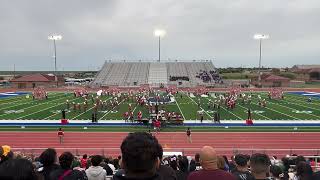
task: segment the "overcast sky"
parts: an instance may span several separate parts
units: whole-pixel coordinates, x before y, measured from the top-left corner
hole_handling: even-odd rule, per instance
[[[1,0],[0,7],[0,70],[12,70],[15,63],[17,70],[52,70],[54,65],[53,54],[53,42],[48,40],[47,36],[53,33],[61,34],[64,38],[57,43],[57,58],[59,70],[92,70],[100,67],[106,59],[147,60],[156,60],[158,56],[158,42],[152,33],[157,28],[165,29],[167,33],[161,40],[162,60],[174,60],[213,59],[214,64],[218,67],[249,67],[258,66],[259,50],[259,42],[252,38],[256,32],[270,34],[270,39],[262,42],[262,66],[277,67],[290,67],[295,64],[320,64],[320,0]]]

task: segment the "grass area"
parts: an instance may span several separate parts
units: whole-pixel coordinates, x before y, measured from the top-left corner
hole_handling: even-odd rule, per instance
[[[285,93],[285,99],[269,100],[266,93],[262,92],[252,93],[252,100],[251,104],[244,104],[240,101],[237,103],[236,108],[232,110],[227,108],[224,104],[220,109],[213,109],[212,102],[215,98],[210,95],[207,97],[201,97],[199,96],[193,97],[181,92],[175,96],[176,102],[168,104],[162,105],[158,108],[165,110],[167,112],[179,112],[185,120],[191,120],[200,119],[197,111],[204,110],[204,119],[211,119],[215,111],[220,111],[221,120],[238,120],[242,121],[247,119],[247,111],[249,107],[252,111],[254,120],[320,120],[320,98],[314,98],[312,102],[307,102],[307,97],[300,95],[288,93]],[[61,110],[67,108],[66,101],[84,104],[84,98],[76,98],[70,93],[52,92],[54,93],[49,93],[49,100],[32,100],[32,98],[26,98],[26,96],[19,96],[0,99],[0,120],[28,120],[32,119],[49,120],[59,120],[61,117]],[[103,109],[98,111],[98,119],[103,120],[119,120],[123,119],[123,115],[128,109],[128,105],[131,103],[135,118],[137,115],[138,111],[142,111],[144,119],[149,117],[149,113],[147,108],[143,106],[138,106],[134,101],[121,101],[119,105],[114,109]],[[93,103],[89,97],[88,103],[88,107],[86,111],[82,110],[73,110],[72,105],[66,114],[67,118],[77,120],[90,120],[93,109]],[[258,105],[258,95],[267,100],[267,107],[262,107]],[[104,96],[100,99],[107,102],[113,97],[109,96]],[[217,97],[219,94],[217,91]]]
[[[320,132],[320,127],[259,127],[251,126],[249,127],[191,127],[193,132],[294,132]],[[64,131],[71,132],[136,132],[141,131],[146,132],[149,130],[154,131],[148,127],[143,126],[117,127],[104,126],[92,127],[87,127],[87,129],[84,129],[84,126],[73,127],[69,126],[63,126]],[[31,132],[51,132],[49,131],[56,132],[58,127],[44,126],[41,127],[37,126],[27,126],[23,128],[15,126],[0,126],[0,132],[8,131]],[[176,127],[170,127],[162,128],[160,132],[185,132],[187,128],[186,126],[178,126]]]

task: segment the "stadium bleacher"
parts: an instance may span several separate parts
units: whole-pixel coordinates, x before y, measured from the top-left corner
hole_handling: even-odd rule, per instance
[[[143,85],[148,84],[154,87],[158,87],[161,85],[176,85],[180,87],[193,87],[201,85],[213,86],[217,84],[221,83],[221,78],[219,74],[211,61],[188,61],[182,62],[178,61],[170,62],[140,62],[110,61],[106,61],[99,72],[96,76],[95,80],[92,82],[92,86],[98,87],[103,86],[111,86],[130,87]]]

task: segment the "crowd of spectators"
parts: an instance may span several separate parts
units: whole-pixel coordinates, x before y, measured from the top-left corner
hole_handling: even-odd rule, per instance
[[[189,77],[185,76],[169,76],[169,80],[172,81],[179,81],[177,80],[185,81],[189,81],[190,80]]]
[[[217,71],[212,70],[208,71],[202,70],[198,73],[197,73],[196,77],[201,79],[204,83],[212,82],[217,83],[221,83],[223,82],[221,77],[218,73]]]
[[[49,148],[42,152],[40,156],[36,158],[24,155],[18,152],[12,152],[10,146],[2,146],[0,149],[0,179],[3,180],[102,180],[110,179],[117,180],[261,180],[271,179],[278,180],[320,180],[320,172],[314,172],[312,166],[315,163],[313,159],[306,159],[302,156],[296,156],[292,158],[285,157],[281,160],[264,154],[257,153],[252,155],[238,154],[232,157],[230,161],[224,156],[219,156],[213,147],[209,146],[204,146],[194,158],[183,156],[175,156],[163,157],[163,150],[157,138],[148,133],[140,132],[135,133],[130,133],[123,141],[120,148],[122,155],[114,159],[103,157],[99,155],[76,157],[71,152],[65,152],[57,157],[57,153],[55,149]]]

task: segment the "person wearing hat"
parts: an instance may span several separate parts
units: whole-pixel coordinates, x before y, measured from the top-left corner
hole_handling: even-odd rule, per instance
[[[3,145],[2,147],[1,145],[0,152],[0,164],[7,160],[12,158],[13,156],[13,152],[11,151],[11,147],[7,145]]]

